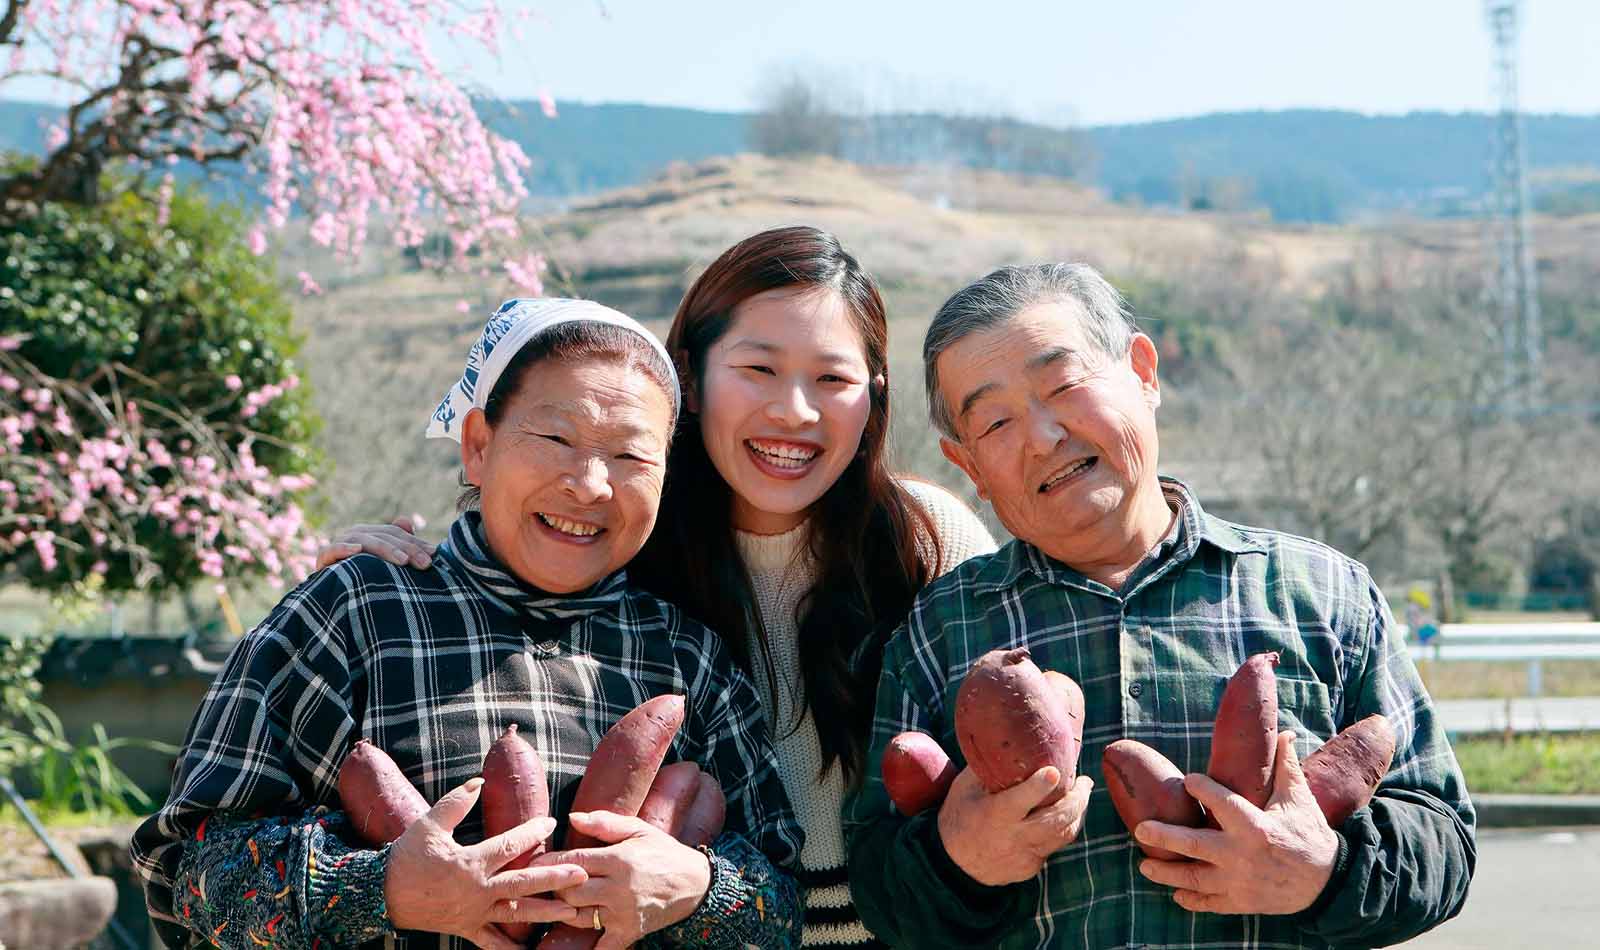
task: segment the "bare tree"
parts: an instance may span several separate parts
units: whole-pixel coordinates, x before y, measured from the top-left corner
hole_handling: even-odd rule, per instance
[[[783,157],[814,155],[838,156],[841,152],[845,120],[818,82],[796,70],[768,85],[761,95],[760,107],[750,124],[750,140],[753,147],[762,154]]]

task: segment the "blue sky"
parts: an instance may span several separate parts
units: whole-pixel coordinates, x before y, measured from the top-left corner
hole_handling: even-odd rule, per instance
[[[561,100],[646,102],[720,109],[749,109],[774,71],[802,68],[893,106],[974,108],[1000,106],[1034,118],[1103,123],[1175,117],[1221,110],[1310,106],[1392,113],[1416,109],[1483,110],[1491,104],[1490,41],[1481,0],[1338,0],[1332,3],[1250,0],[1094,0],[974,0],[806,0],[800,3],[753,0],[569,0],[544,4],[523,45],[498,64],[477,64],[470,72],[476,83],[513,98],[544,85]],[[1526,0],[1523,16],[1522,98],[1526,110],[1600,114],[1600,0]]]
[[[868,108],[1004,112],[1042,121],[1100,124],[1178,117],[1225,110],[1320,107],[1393,114],[1417,109],[1484,110],[1491,107],[1490,41],[1481,0],[1337,0],[1331,3],[1253,0],[833,0],[503,0],[534,12],[521,43],[509,44],[498,61],[459,57],[456,72],[476,90],[508,98],[528,98],[547,88],[559,101],[638,102],[727,110],[752,109],[774,76],[797,70],[815,75]],[[1521,99],[1527,111],[1600,114],[1600,0],[1524,0]],[[57,99],[42,84],[14,82],[0,89],[6,98]]]

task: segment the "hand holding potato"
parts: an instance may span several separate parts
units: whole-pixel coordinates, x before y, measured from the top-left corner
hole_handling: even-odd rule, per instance
[[[947,853],[956,865],[977,882],[992,886],[1018,882],[1034,876],[1052,854],[1074,841],[1081,831],[1093,781],[1080,775],[1065,796],[1047,805],[1040,805],[1053,796],[1061,782],[1061,772],[1053,766],[1045,766],[1017,785],[996,793],[989,793],[970,766],[958,773],[938,813],[938,830]]]
[[[493,925],[508,902],[515,902],[519,920],[546,922],[576,920],[576,910],[562,901],[532,896],[581,885],[588,878],[583,869],[567,862],[507,871],[501,869],[552,834],[556,820],[540,817],[474,845],[462,846],[453,839],[452,832],[477,801],[484,781],[475,778],[445,794],[424,816],[414,822],[392,846],[383,892],[391,923],[398,929],[419,930],[460,936],[487,950],[516,950],[520,945]]]
[[[1222,914],[1291,914],[1312,905],[1329,879],[1337,857],[1338,843],[1301,769],[1293,746],[1294,732],[1278,734],[1271,798],[1262,809],[1204,775],[1190,774],[1185,787],[1219,822],[1220,831],[1144,820],[1135,830],[1135,838],[1143,845],[1165,849],[1194,860],[1166,861],[1145,858],[1139,868],[1150,880],[1177,888],[1173,899],[1186,910]]]

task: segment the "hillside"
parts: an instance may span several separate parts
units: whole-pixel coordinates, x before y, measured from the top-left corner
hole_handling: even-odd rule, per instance
[[[1493,119],[1483,114],[1414,113],[1402,116],[1371,116],[1331,110],[1289,110],[1274,112],[1221,113],[1169,121],[1060,130],[1014,122],[927,114],[887,115],[846,121],[842,147],[845,157],[871,164],[969,166],[1004,170],[1035,165],[1075,169],[1075,177],[1120,201],[1158,207],[1264,208],[1281,221],[1334,222],[1396,212],[1446,217],[1475,211],[1485,186]],[[623,104],[561,103],[558,118],[549,120],[534,102],[483,100],[479,108],[490,127],[520,143],[534,161],[529,184],[533,193],[546,198],[580,196],[644,183],[671,163],[739,153],[750,147],[748,114]],[[1535,200],[1548,209],[1572,212],[1600,209],[1600,191],[1592,180],[1600,171],[1600,116],[1529,116],[1525,125]],[[40,105],[0,101],[0,148],[34,152],[41,147],[44,126],[56,110]],[[1012,147],[993,148],[996,135]]]
[[[662,332],[685,288],[711,258],[740,237],[779,224],[810,223],[835,231],[881,281],[892,318],[891,386],[896,405],[892,442],[900,465],[965,490],[957,474],[943,461],[924,417],[919,348],[925,322],[950,291],[996,265],[1031,260],[1084,259],[1104,268],[1132,297],[1144,326],[1161,344],[1164,381],[1164,463],[1218,498],[1251,483],[1257,468],[1215,432],[1209,400],[1246,398],[1232,372],[1246,342],[1275,334],[1329,286],[1342,286],[1350,267],[1376,268],[1396,292],[1445,264],[1475,266],[1484,254],[1478,222],[1418,221],[1387,229],[1275,225],[1260,214],[1152,213],[1112,203],[1092,189],[1053,179],[1024,179],[990,172],[868,169],[830,160],[786,162],[743,155],[675,166],[647,184],[596,195],[537,221],[552,263],[548,292],[593,297],[645,319]],[[436,522],[448,516],[455,483],[452,447],[421,440],[422,421],[455,375],[484,315],[511,291],[496,275],[438,275],[409,271],[401,255],[377,249],[352,264],[332,264],[305,241],[290,235],[276,249],[283,274],[309,269],[328,292],[297,303],[297,323],[307,335],[306,361],[320,408],[328,418],[325,438],[334,468],[325,484],[328,518],[336,525],[418,509]],[[1593,281],[1600,270],[1600,216],[1538,221],[1541,266],[1549,283]],[[1600,316],[1586,310],[1567,314],[1597,335],[1592,352],[1600,352]],[[1269,371],[1291,377],[1303,371],[1291,356]]]

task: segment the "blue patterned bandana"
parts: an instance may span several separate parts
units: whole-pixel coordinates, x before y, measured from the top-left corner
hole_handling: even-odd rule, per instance
[[[563,323],[583,321],[597,322],[623,328],[636,333],[653,347],[666,365],[670,378],[675,413],[680,406],[681,396],[673,362],[662,343],[638,322],[620,312],[591,301],[562,298],[514,298],[504,302],[488,321],[481,336],[469,352],[463,377],[451,387],[430,418],[426,430],[427,438],[448,438],[460,443],[463,417],[473,408],[483,408],[497,381],[518,351],[545,330]]]

